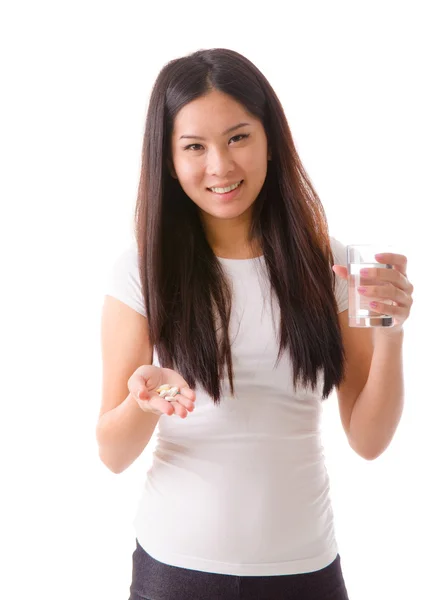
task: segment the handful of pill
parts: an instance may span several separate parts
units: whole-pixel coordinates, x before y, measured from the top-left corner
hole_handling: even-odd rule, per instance
[[[176,396],[179,392],[179,388],[175,387],[170,387],[170,385],[168,384],[164,384],[160,386],[155,390],[160,396],[161,397],[170,402],[174,400],[174,396]]]

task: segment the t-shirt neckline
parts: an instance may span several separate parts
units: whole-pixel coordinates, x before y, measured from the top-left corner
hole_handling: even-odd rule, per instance
[[[220,261],[225,262],[229,264],[247,264],[264,259],[264,255],[260,255],[252,258],[240,259],[226,258],[217,256],[216,258]]]

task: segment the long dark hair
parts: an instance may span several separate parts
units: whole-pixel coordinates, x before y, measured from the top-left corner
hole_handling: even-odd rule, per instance
[[[297,153],[281,103],[266,78],[247,58],[232,50],[218,48],[199,51],[171,61],[162,68],[153,87],[149,104],[143,143],[141,171],[135,215],[135,227],[141,283],[147,315],[148,335],[157,352],[161,366],[178,370],[193,389],[198,381],[218,405],[221,397],[221,378],[227,374],[232,395],[234,391],[232,362],[228,329],[231,305],[230,291],[221,266],[207,240],[197,207],[170,172],[171,138],[175,116],[184,105],[214,89],[231,96],[262,122],[272,155],[263,187],[254,203],[250,239],[259,239],[272,287],[278,300],[281,313],[280,343],[277,361],[287,348],[293,365],[294,388],[299,380],[315,389],[320,369],[324,373],[323,400],[343,380],[345,358],[334,293],[335,276],[331,268],[334,264],[325,212]]]

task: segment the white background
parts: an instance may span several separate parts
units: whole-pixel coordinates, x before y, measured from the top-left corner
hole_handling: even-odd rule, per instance
[[[404,353],[406,397],[403,418],[390,448],[377,461],[367,462],[350,450],[340,422],[335,394],[324,405],[323,425],[326,460],[331,481],[337,536],[350,600],[392,600],[404,598],[438,598],[443,593],[444,527],[443,507],[444,351],[443,301],[444,107],[444,25],[439,2],[257,2],[89,2],[10,2],[2,8],[0,36],[2,94],[0,115],[1,201],[1,486],[2,598],[121,600],[128,598],[135,537],[131,524],[150,459],[150,446],[126,472],[115,476],[99,461],[95,433],[101,390],[100,319],[106,273],[112,261],[131,240],[143,131],[149,95],[157,73],[168,60],[201,48],[226,47],[243,53],[263,71],[282,101],[300,154],[325,207],[332,234],[344,243],[390,242],[408,257],[408,276],[415,287],[413,309],[405,327]]]

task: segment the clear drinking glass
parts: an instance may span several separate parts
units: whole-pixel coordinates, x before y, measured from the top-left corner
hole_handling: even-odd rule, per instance
[[[364,268],[394,268],[390,265],[377,262],[375,258],[376,254],[389,252],[394,253],[393,247],[388,245],[366,244],[359,245],[350,245],[346,246],[347,252],[348,284],[348,314],[350,327],[389,327],[393,326],[393,317],[371,309],[369,305],[370,298],[359,293],[356,289],[361,286],[368,286],[383,285],[382,280],[367,277],[366,279],[360,275],[360,270]],[[392,304],[392,300],[377,300],[386,304]]]

